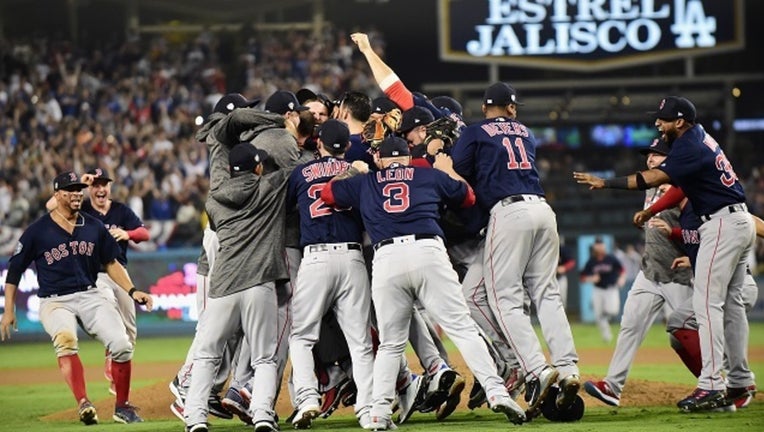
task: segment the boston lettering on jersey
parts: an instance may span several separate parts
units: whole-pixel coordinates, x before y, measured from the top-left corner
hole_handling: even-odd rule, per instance
[[[703,222],[700,219],[695,213],[690,202],[688,201],[680,213],[679,222],[681,229],[683,247],[684,251],[689,258],[693,269],[694,269],[701,238],[700,240],[699,228]]]
[[[50,265],[67,257],[71,254],[76,255],[92,256],[94,247],[95,246],[93,242],[89,242],[73,240],[68,242],[68,244],[62,243],[48,251],[45,251],[43,255],[48,265]]]

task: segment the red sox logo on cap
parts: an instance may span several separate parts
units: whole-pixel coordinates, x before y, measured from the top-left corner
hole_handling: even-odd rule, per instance
[[[96,176],[101,177],[103,174],[102,170],[100,168],[96,168],[95,171]]]
[[[75,182],[78,180],[78,179],[75,173],[73,172],[71,172],[69,173],[70,181]]]
[[[659,139],[657,138],[655,139],[654,139],[650,147],[656,147],[658,145],[659,141]]]
[[[662,110],[664,107],[666,100],[667,99],[662,99],[659,106],[659,110]]]

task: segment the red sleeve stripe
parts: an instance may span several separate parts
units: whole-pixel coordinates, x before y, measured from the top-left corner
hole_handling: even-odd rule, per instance
[[[145,241],[148,241],[150,237],[149,232],[145,227],[141,226],[133,230],[127,231],[130,240],[137,243]]]
[[[388,98],[390,99],[398,105],[402,111],[406,111],[414,107],[414,102],[412,93],[406,88],[402,81],[398,80],[387,88],[384,91]]]
[[[472,188],[470,185],[466,185],[467,189],[467,192],[463,201],[461,205],[462,208],[466,208],[474,206],[476,202],[476,197]]]

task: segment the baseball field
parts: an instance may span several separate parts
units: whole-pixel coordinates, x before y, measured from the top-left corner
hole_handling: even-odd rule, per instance
[[[763,430],[761,419],[764,414],[764,394],[760,394],[749,406],[734,413],[680,414],[674,404],[692,390],[695,380],[683,366],[668,345],[665,333],[660,326],[653,326],[638,354],[622,397],[620,408],[609,407],[585,395],[586,413],[581,421],[574,423],[551,423],[545,419],[538,418],[520,427],[527,429],[568,432],[601,430],[614,431],[647,430],[651,432],[685,430]],[[10,341],[0,345],[0,427],[1,431],[79,431],[86,427],[78,422],[74,401],[58,371],[50,343],[23,343]],[[166,386],[183,360],[191,340],[191,335],[184,337],[139,339],[134,362],[131,401],[140,408],[146,423],[130,425],[116,424],[112,419],[114,398],[108,392],[108,385],[103,376],[103,347],[94,341],[83,339],[80,352],[86,371],[89,396],[98,409],[100,424],[86,428],[90,431],[127,429],[133,431],[183,431],[183,424],[168,410],[173,398]],[[437,422],[432,414],[417,413],[400,430],[421,431],[473,431],[506,430],[518,427],[505,422],[503,417],[482,408],[471,412],[463,406],[444,422]],[[580,358],[581,373],[584,379],[600,378],[605,374],[614,346],[602,343],[595,326],[575,325],[573,331]],[[751,324],[749,355],[752,370],[760,377],[764,377],[764,323]],[[313,423],[313,430],[360,430],[350,409],[344,407],[327,420],[319,419]],[[221,432],[251,430],[237,420],[212,419],[213,430]],[[451,346],[452,360],[457,370],[466,375],[468,384],[463,399],[464,404],[473,380],[457,352]],[[291,408],[282,396],[277,409],[282,420],[290,414]],[[417,370],[418,364],[412,355],[412,368]],[[282,429],[291,430],[291,425],[281,424]]]

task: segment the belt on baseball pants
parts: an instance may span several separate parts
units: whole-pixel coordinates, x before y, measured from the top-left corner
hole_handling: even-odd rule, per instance
[[[81,292],[85,292],[96,288],[96,286],[94,285],[90,285],[84,288],[80,288],[73,291],[66,291],[62,293],[55,293],[50,295],[44,296],[37,296],[40,298],[55,298],[73,294]]]
[[[733,213],[738,212],[746,212],[748,211],[747,207],[745,203],[739,203],[725,206],[710,214],[701,215],[700,218],[704,223],[716,217],[722,216]]]
[[[506,197],[501,200],[501,205],[506,206],[515,203],[525,201],[539,201],[544,202],[546,201],[545,197],[537,195],[529,194],[522,194],[518,195],[513,195]]]
[[[373,245],[374,252],[375,251],[384,246],[392,244],[400,244],[426,239],[437,239],[441,237],[434,234],[413,234],[415,235],[410,235],[395,237],[383,240]]]
[[[360,243],[354,243],[350,242],[348,243],[325,243],[309,245],[305,246],[304,251],[305,254],[309,253],[330,251],[353,250],[362,250]]]

